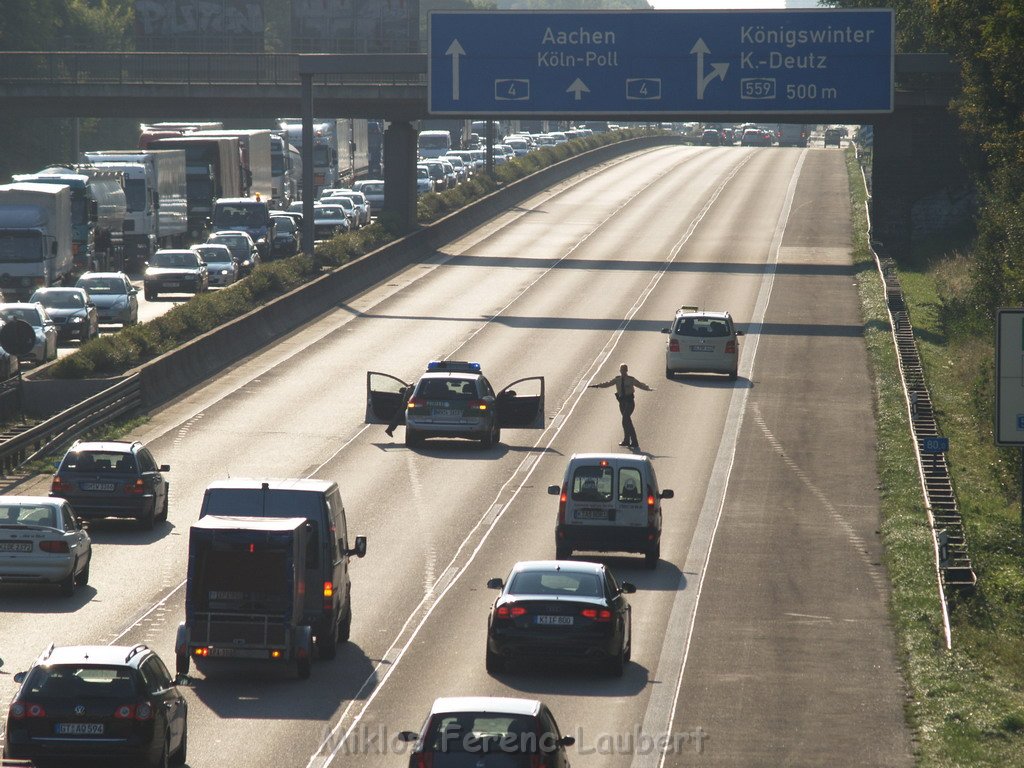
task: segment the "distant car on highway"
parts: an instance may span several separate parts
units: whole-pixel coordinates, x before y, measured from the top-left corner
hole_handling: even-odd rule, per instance
[[[99,322],[97,309],[86,290],[80,287],[48,287],[36,289],[28,301],[41,303],[58,331],[58,340],[77,339],[84,342],[99,334]]]
[[[27,672],[16,673],[13,681],[21,685],[8,710],[4,757],[37,761],[39,765],[69,765],[73,761],[88,759],[108,765],[124,761],[133,766],[185,765],[187,757],[188,730],[186,702],[159,656],[144,644],[130,646],[115,645],[48,647]]]
[[[351,216],[347,210],[340,205],[334,204],[319,204],[314,205],[314,240],[328,240],[338,235],[347,233],[352,230]]]
[[[239,265],[231,251],[226,245],[206,243],[192,246],[191,250],[196,251],[206,264],[209,282],[210,286],[226,287],[235,283],[239,276]]]
[[[50,497],[62,498],[70,502],[77,515],[83,518],[117,517],[135,519],[143,529],[151,530],[157,521],[166,521],[168,515],[169,485],[163,475],[171,470],[168,465],[158,465],[148,448],[138,441],[77,441],[68,449],[51,481]]]
[[[824,147],[834,146],[838,148],[841,146],[841,141],[842,135],[839,129],[833,128],[825,129],[824,136]]]
[[[671,326],[661,330],[669,336],[666,347],[666,377],[670,379],[681,373],[725,373],[732,381],[738,377],[739,343],[738,337],[744,333],[736,329],[731,316],[728,312],[713,312],[703,311],[694,306],[680,308],[676,313]]]
[[[716,129],[705,129],[702,133],[701,140],[701,144],[707,146],[720,146],[722,143],[722,134]]]
[[[589,562],[556,560],[519,562],[514,566],[506,579],[492,578],[487,583],[488,588],[502,590],[490,610],[487,629],[486,670],[492,674],[504,670],[506,662],[522,659],[549,661],[575,661],[595,663],[614,677],[620,677],[631,656],[631,607],[623,595],[635,592],[635,587],[628,582],[618,583],[605,565]]]
[[[743,132],[740,142],[742,146],[753,146],[762,147],[771,146],[771,142],[770,133],[757,128],[746,128]]]
[[[89,580],[92,551],[90,537],[69,503],[64,499],[30,496],[0,496],[0,584],[56,584],[63,596],[71,597],[77,586],[86,586]]]
[[[482,764],[499,768],[569,768],[570,764],[565,748],[575,744],[575,738],[562,733],[549,708],[538,700],[516,698],[467,696],[439,698],[435,700],[425,722],[418,732],[404,731],[400,735],[403,740],[416,742],[409,756],[408,768],[470,768]]]
[[[39,363],[44,363],[55,359],[57,355],[58,332],[55,325],[48,315],[44,307],[39,302],[2,303],[0,306],[0,318],[4,323],[16,320],[21,320],[27,323],[32,327],[35,339],[35,343],[30,353],[22,358]]]
[[[260,262],[261,258],[255,243],[249,234],[243,231],[225,230],[210,234],[207,239],[207,244],[219,244],[226,245],[231,251],[239,265],[239,278],[247,277]]]
[[[272,217],[274,224],[274,239],[271,245],[271,254],[273,258],[293,256],[299,252],[301,241],[301,228],[295,216],[287,214],[275,213]],[[297,218],[301,221],[301,215]]]
[[[162,293],[191,293],[196,294],[206,291],[209,284],[207,267],[196,252],[183,249],[177,250],[167,249],[156,252],[147,264],[143,277],[145,299],[154,300]]]
[[[405,444],[415,447],[428,438],[442,437],[478,440],[484,448],[489,448],[499,442],[501,428],[544,428],[544,377],[530,377],[517,380],[497,393],[483,374],[479,363],[459,361],[432,361],[414,385],[387,374],[368,371],[366,419],[372,423],[389,423],[399,409],[405,408]],[[511,387],[525,384],[529,394],[516,393]],[[411,386],[412,394],[406,403],[403,395]]]
[[[354,190],[362,192],[368,201],[373,216],[378,216],[383,208],[385,196],[385,182],[378,179],[368,179],[353,182],[352,187]]]
[[[137,323],[139,314],[138,290],[131,282],[130,278],[123,272],[86,272],[78,280],[76,285],[87,290],[96,308],[100,324],[118,323],[125,326]]]

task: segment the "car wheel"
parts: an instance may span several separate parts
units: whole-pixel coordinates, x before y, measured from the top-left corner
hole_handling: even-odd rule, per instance
[[[90,575],[91,559],[91,555],[85,566],[79,573],[76,580],[77,586],[83,587],[88,585]]]
[[[188,727],[186,722],[183,727],[182,737],[178,748],[171,757],[170,764],[176,766],[186,765],[187,757]]]
[[[485,669],[488,674],[496,674],[501,672],[504,670],[505,664],[504,659],[498,654],[492,652],[489,647],[486,648],[485,663]]]
[[[158,296],[158,292],[147,289],[144,292],[144,297],[147,301],[151,301],[155,300]]]
[[[165,488],[165,495],[161,511],[157,519],[163,522],[166,522],[168,518],[169,506],[169,488]]]
[[[183,652],[176,653],[176,658],[175,671],[178,676],[184,676],[188,674],[190,666],[190,657],[187,651]]]
[[[150,531],[154,530],[157,517],[154,502],[154,507],[145,512],[141,518],[139,518],[139,527],[143,530]]]
[[[406,426],[405,437],[405,442],[406,446],[411,447],[422,445],[423,438],[415,431]]]
[[[316,637],[316,646],[319,658],[326,660],[331,660],[335,658],[337,654],[338,637],[339,627],[337,622],[333,621],[329,623],[331,628],[322,636]]]
[[[607,671],[610,676],[615,677],[620,677],[624,674],[625,660],[625,651],[624,647],[620,647],[617,653],[610,658],[607,663]]]
[[[675,377],[675,373],[672,369],[666,368],[665,373],[665,377],[670,380],[673,380]]]
[[[74,593],[76,585],[75,574],[75,566],[77,566],[77,561],[73,566],[68,576],[60,581],[58,586],[59,588],[60,595],[64,597],[72,597]]]
[[[731,371],[728,375],[729,381],[733,381],[737,380],[738,376],[738,371],[733,370],[735,371]]]
[[[555,556],[556,560],[564,560],[569,558],[572,554],[572,548],[566,545],[556,544],[556,551]]]
[[[631,641],[631,628],[630,631],[625,648],[624,655],[624,661],[628,663],[631,659],[632,644]]]
[[[351,590],[350,588],[348,605],[343,615],[339,621],[337,639],[338,644],[345,643],[350,639],[351,631],[352,610],[351,603]]]
[[[154,768],[168,768],[169,764],[169,737],[165,737],[164,743],[160,753],[150,764]]]
[[[660,544],[653,550],[645,553],[645,567],[649,569],[656,569],[660,560]]]

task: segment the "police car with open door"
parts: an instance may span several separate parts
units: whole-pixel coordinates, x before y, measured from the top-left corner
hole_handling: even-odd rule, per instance
[[[389,423],[399,409],[405,408],[405,441],[408,446],[419,445],[424,439],[436,437],[478,439],[485,449],[499,442],[501,428],[543,429],[544,425],[544,377],[530,377],[517,380],[496,393],[482,372],[480,363],[457,361],[432,361],[413,386],[390,374],[367,372],[366,423]],[[413,389],[407,403],[405,393],[410,385]]]

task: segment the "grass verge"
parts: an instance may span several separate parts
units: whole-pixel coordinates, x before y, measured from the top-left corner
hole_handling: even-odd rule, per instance
[[[992,336],[981,338],[951,311],[968,289],[966,258],[938,241],[900,264],[900,276],[940,428],[950,440],[949,467],[967,530],[968,546],[980,581],[976,594],[955,599],[951,613],[953,650],[945,651],[930,540],[896,357],[891,338],[883,291],[868,245],[864,190],[856,159],[848,152],[854,233],[854,252],[876,392],[879,470],[882,482],[883,539],[892,586],[891,611],[908,689],[907,718],[915,733],[920,766],[1024,766],[1024,583],[1019,510],[1013,481],[1014,457],[996,449],[992,441]]]

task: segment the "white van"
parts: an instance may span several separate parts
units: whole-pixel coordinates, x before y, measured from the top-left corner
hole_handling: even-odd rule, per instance
[[[559,508],[556,529],[556,559],[566,559],[576,550],[644,553],[646,567],[655,568],[659,562],[662,521],[661,500],[673,498],[674,492],[670,489],[660,490],[652,462],[647,455],[583,453],[570,457],[562,485],[550,485],[547,493],[559,496]]]
[[[446,130],[428,130],[419,132],[417,141],[418,147],[418,153],[420,158],[431,159],[439,157],[448,153],[452,148],[452,141],[450,132]]]

